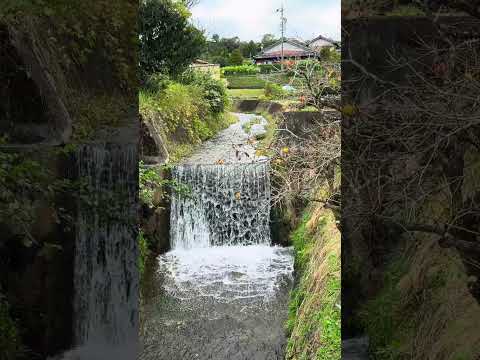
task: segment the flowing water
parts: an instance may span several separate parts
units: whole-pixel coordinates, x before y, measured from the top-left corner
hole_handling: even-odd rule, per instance
[[[138,351],[138,294],[139,290],[138,271],[138,257],[136,223],[136,202],[138,178],[137,170],[138,162],[136,146],[127,146],[96,144],[80,146],[75,157],[74,171],[83,184],[85,193],[78,205],[75,248],[74,279],[74,350],[62,355],[62,359],[96,360],[105,359],[130,360],[135,358]]]
[[[141,333],[143,348],[141,359],[170,360],[208,359],[217,360],[266,360],[283,359],[286,340],[284,326],[287,315],[288,294],[292,284],[293,262],[292,249],[271,246],[269,223],[270,205],[269,159],[255,157],[255,146],[241,126],[251,120],[253,115],[237,114],[240,121],[221,133],[186,161],[173,169],[173,178],[189,190],[177,194],[172,198],[171,219],[171,234],[172,250],[156,259],[151,271],[147,273],[143,290],[143,298]]]

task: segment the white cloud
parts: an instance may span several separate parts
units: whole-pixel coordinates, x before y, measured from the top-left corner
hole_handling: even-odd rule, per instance
[[[280,34],[280,20],[276,10],[281,4],[281,0],[203,0],[193,10],[193,20],[196,25],[205,30],[209,36],[217,33],[223,37],[239,36],[243,40],[260,40],[264,33]],[[315,5],[312,0],[289,0],[286,5],[287,9],[286,16],[288,20],[287,25],[287,37],[298,37],[302,39],[309,39],[320,34],[336,39],[340,39],[340,0],[315,0]]]

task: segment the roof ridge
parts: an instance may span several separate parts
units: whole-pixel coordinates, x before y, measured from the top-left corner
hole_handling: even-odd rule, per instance
[[[300,40],[293,38],[285,38],[283,42],[285,43],[289,42],[294,45],[296,45],[303,48],[303,50],[310,51],[312,51],[311,50],[306,43]],[[261,52],[264,53],[272,49],[278,45],[282,44],[282,40],[278,40],[278,41],[266,48]]]
[[[309,45],[314,42],[321,39],[331,43],[334,44],[338,43],[338,41],[336,41],[330,38],[326,37],[322,35],[320,35],[315,38],[311,40],[306,42],[307,45]]]

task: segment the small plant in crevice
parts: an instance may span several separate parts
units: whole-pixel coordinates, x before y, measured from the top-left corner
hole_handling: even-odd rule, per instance
[[[178,181],[170,179],[165,176],[165,173],[172,169],[167,165],[163,165],[160,167],[146,167],[143,162],[140,162],[139,167],[139,197],[141,202],[151,208],[156,207],[162,200],[170,197],[174,193],[183,196],[189,196],[191,193],[191,189],[187,185],[179,183]]]

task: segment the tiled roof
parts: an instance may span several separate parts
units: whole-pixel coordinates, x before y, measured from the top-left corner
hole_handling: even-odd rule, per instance
[[[299,51],[293,50],[285,50],[284,52],[284,56],[287,57],[306,56],[310,56],[315,54],[311,51],[297,50]],[[278,58],[282,56],[280,51],[276,51],[278,52],[270,52],[267,54],[263,53],[256,56],[255,58]]]
[[[197,64],[209,64],[208,61],[206,61],[199,59],[197,59],[192,63]]]
[[[309,46],[313,43],[319,40],[323,40],[332,44],[332,45],[339,46],[339,42],[323,36],[321,35],[319,35],[319,36],[310,41],[307,42],[307,46]]]

